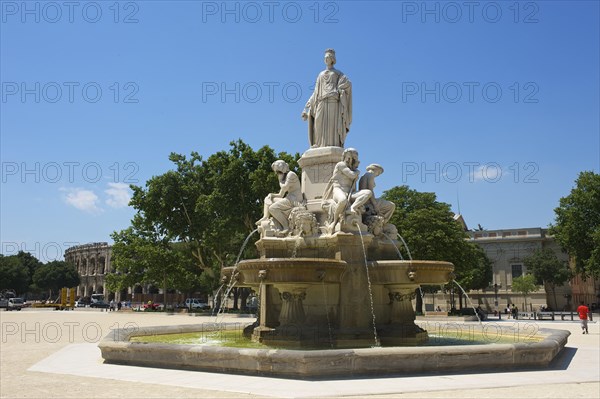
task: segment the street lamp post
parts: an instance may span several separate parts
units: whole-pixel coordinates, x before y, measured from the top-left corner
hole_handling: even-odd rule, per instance
[[[497,283],[494,283],[495,303],[494,301],[496,309],[498,306],[498,293],[499,287]]]

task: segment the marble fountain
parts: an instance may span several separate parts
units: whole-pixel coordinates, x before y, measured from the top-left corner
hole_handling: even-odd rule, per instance
[[[131,365],[279,376],[294,378],[324,378],[338,376],[450,371],[454,369],[511,369],[517,367],[547,367],[567,342],[568,332],[559,330],[537,330],[534,340],[482,345],[456,346],[420,346],[429,340],[428,332],[416,323],[412,301],[420,285],[443,285],[454,279],[454,266],[449,262],[403,259],[398,248],[402,245],[395,226],[389,223],[395,204],[374,195],[375,178],[384,172],[380,164],[369,164],[361,177],[359,170],[358,150],[343,147],[352,119],[352,87],[348,77],[335,68],[335,52],[329,48],[325,53],[326,69],[318,75],[314,91],[301,115],[308,122],[309,146],[299,161],[303,173],[300,178],[281,159],[271,165],[279,180],[280,191],[265,197],[263,217],[257,222],[259,259],[244,260],[222,270],[222,280],[226,291],[232,287],[248,287],[257,293],[260,304],[256,323],[242,326],[245,337],[266,345],[264,349],[212,346],[130,342],[134,336],[170,334],[234,328],[220,323],[205,323],[198,325],[164,326],[113,332],[99,344],[105,362]],[[502,334],[514,335],[514,328],[498,327]],[[479,324],[476,328],[485,332],[486,326]]]

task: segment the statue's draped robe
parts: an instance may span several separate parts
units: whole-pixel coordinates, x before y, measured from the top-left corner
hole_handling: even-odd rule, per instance
[[[342,72],[332,68],[331,70],[322,71],[319,75],[316,82],[314,91],[307,104],[308,108],[308,127],[309,142],[312,147],[317,147],[334,146],[343,147],[348,132],[352,121],[352,93],[351,82]]]

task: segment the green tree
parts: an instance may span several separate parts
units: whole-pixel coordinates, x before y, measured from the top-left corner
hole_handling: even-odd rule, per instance
[[[0,290],[10,289],[14,290],[18,294],[24,293],[28,290],[30,277],[29,276],[28,270],[21,262],[18,255],[5,256],[0,254]]]
[[[107,276],[107,288],[111,291],[119,291],[125,288],[133,286],[138,283],[162,287],[165,295],[165,304],[167,290],[172,288],[187,291],[200,285],[198,275],[192,272],[193,268],[192,261],[185,251],[172,244],[165,238],[144,229],[139,217],[135,217],[130,228],[111,234],[114,241],[112,249],[113,263],[117,271]]]
[[[522,310],[526,310],[527,306],[527,295],[532,292],[536,290],[540,287],[536,282],[536,277],[531,274],[526,274],[519,277],[513,278],[512,282],[512,286],[511,288],[512,292],[517,292],[522,294],[524,298],[525,307],[526,308]]]
[[[114,234],[113,259],[117,273],[109,279],[112,287],[125,287],[137,282],[155,282],[162,286],[157,280],[161,271],[170,287],[184,291],[199,286],[208,291],[215,289],[218,283],[221,268],[233,264],[245,238],[256,227],[255,223],[262,215],[262,202],[266,194],[278,190],[277,179],[270,166],[277,159],[285,159],[293,170],[297,170],[298,153],[294,156],[284,153],[276,155],[272,149],[266,146],[256,151],[241,141],[232,142],[230,151],[221,151],[205,159],[193,151],[190,157],[172,153],[169,158],[174,163],[175,169],[149,179],[144,187],[132,186],[133,195],[130,203],[137,211],[130,228]],[[248,245],[247,253],[255,251],[252,245]]]
[[[536,250],[533,254],[524,259],[524,264],[529,272],[534,276],[537,284],[542,284],[549,289],[552,293],[554,301],[553,309],[558,309],[556,294],[556,286],[562,285],[572,277],[572,272],[566,263],[559,260],[554,252],[548,248]]]
[[[456,280],[465,290],[480,289],[486,288],[492,280],[492,270],[491,263],[481,248],[468,240],[468,235],[454,218],[454,214],[451,210],[450,205],[437,201],[435,193],[424,193],[413,190],[406,186],[397,186],[384,193],[384,198],[396,203],[396,210],[390,222],[396,225],[399,233],[406,241],[412,255],[415,259],[449,261],[455,265]],[[403,257],[407,258],[408,254],[402,247]],[[459,291],[460,304],[462,308],[462,293]]]
[[[29,277],[29,284],[32,285],[33,283],[33,276],[36,270],[44,264],[34,256],[28,252],[19,251],[16,256],[19,260],[22,265],[27,268]]]
[[[556,222],[551,226],[550,232],[575,261],[575,272],[588,276],[600,277],[600,175],[590,171],[580,173],[576,181],[576,185],[571,191],[569,195],[560,199],[559,207],[555,208]]]
[[[37,268],[34,274],[33,279],[34,284],[39,288],[49,290],[49,296],[52,296],[53,291],[57,291],[64,287],[74,287],[80,284],[80,278],[75,267],[67,262],[61,261],[52,261]]]

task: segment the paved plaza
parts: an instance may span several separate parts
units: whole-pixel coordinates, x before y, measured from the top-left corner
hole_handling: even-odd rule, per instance
[[[66,312],[27,309],[20,312],[0,312],[2,332],[1,352],[0,397],[5,398],[179,398],[310,397],[334,397],[469,398],[600,398],[600,331],[598,322],[590,323],[590,335],[583,335],[577,321],[535,322],[538,327],[571,330],[568,344],[549,369],[461,374],[460,370],[450,375],[390,376],[375,378],[336,379],[316,381],[145,368],[104,364],[97,346],[100,339],[116,328],[121,328],[213,322],[214,318],[175,315],[121,312],[103,312],[98,310],[82,309]],[[245,323],[253,319],[225,316],[223,321]],[[512,319],[493,323],[515,323]],[[524,326],[531,321],[518,321]]]

